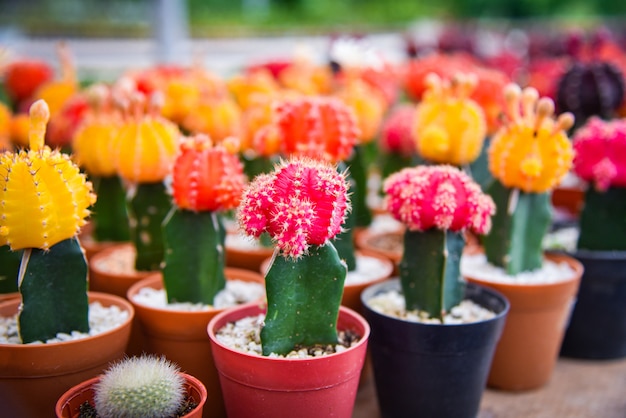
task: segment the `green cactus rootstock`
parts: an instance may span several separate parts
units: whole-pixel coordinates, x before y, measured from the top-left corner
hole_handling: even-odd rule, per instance
[[[121,180],[118,176],[111,176],[107,177],[90,177],[94,186],[94,190],[99,198],[94,205],[91,217],[94,225],[93,236],[96,241],[105,241],[122,242],[130,240],[130,236],[128,216],[125,200],[125,192]]]
[[[465,289],[465,283],[460,273],[459,264],[465,241],[461,233],[432,228],[426,231],[405,231],[404,238],[404,248],[411,251],[405,250],[399,266],[401,283],[407,310],[424,310],[433,318],[440,318],[453,307],[462,301]]]
[[[494,181],[488,190],[498,209],[492,220],[491,232],[482,239],[488,261],[493,265],[504,268],[508,275],[515,275],[522,272],[538,269],[543,265],[543,251],[542,242],[551,222],[551,211],[550,193],[526,193],[518,189],[506,188],[500,182]]]
[[[626,188],[618,187],[610,187],[604,192],[597,191],[594,187],[588,187],[584,200],[585,204],[580,216],[580,233],[577,248],[598,251],[626,251]]]
[[[12,293],[18,291],[17,281],[18,279],[19,266],[23,251],[22,250],[16,251],[12,251],[8,245],[0,246],[0,294]]]
[[[264,326],[261,331],[263,355],[288,353],[298,346],[308,346],[316,344],[337,344],[337,333],[336,326],[341,300],[337,295],[342,295],[347,270],[345,265],[341,260],[333,244],[329,242],[322,246],[312,245],[307,253],[296,260],[290,257],[283,257],[279,252],[275,255],[266,277],[267,310]]]
[[[362,145],[358,145],[354,147],[354,151],[347,163],[349,167],[349,177],[351,185],[351,195],[352,211],[355,217],[355,226],[362,227],[370,225],[372,221],[372,214],[370,209],[367,204],[367,195],[368,191],[367,178],[367,166],[365,152]]]
[[[18,280],[20,292],[22,296],[22,304],[18,319],[18,326],[21,339],[24,344],[36,341],[45,341],[55,337],[59,332],[68,333],[74,331],[89,332],[88,313],[89,307],[87,293],[87,263],[82,248],[75,237],[60,242],[50,247],[48,251],[37,249],[24,249]]]
[[[224,273],[225,259],[224,243],[225,237],[225,230],[217,213],[212,211],[199,212],[177,209],[172,209],[164,221],[163,226],[163,234],[165,249],[165,263],[163,269],[163,276],[169,303],[182,302],[200,303],[212,305],[216,294],[225,287],[225,277]]]
[[[164,184],[160,182],[154,183],[140,183],[131,189],[127,197],[127,201],[131,238],[137,252],[134,268],[138,271],[153,271],[160,270],[164,255],[162,224],[172,205]]]

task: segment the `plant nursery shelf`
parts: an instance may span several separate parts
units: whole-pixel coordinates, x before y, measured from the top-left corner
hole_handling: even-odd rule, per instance
[[[579,360],[560,357],[549,383],[540,389],[524,392],[509,392],[487,389],[484,393],[478,418],[546,418],[550,417],[585,418],[593,417],[604,418],[622,418],[626,416],[626,400],[623,393],[626,381],[626,359],[610,360]],[[353,418],[380,418],[373,378],[370,378],[360,389],[357,395]]]

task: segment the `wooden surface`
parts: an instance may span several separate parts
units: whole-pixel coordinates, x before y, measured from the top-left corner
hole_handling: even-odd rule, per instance
[[[524,392],[506,392],[488,389],[484,393],[478,418],[626,418],[626,359],[616,360],[580,360],[560,358],[551,379],[546,386],[536,390]],[[376,399],[373,377],[363,383],[357,395],[353,418],[379,418],[380,415]]]

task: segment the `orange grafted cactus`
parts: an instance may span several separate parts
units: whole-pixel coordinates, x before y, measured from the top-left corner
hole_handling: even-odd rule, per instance
[[[227,96],[222,97],[208,97],[202,98],[194,109],[189,112],[182,122],[182,126],[187,130],[195,134],[198,133],[206,134],[214,140],[218,142],[230,136],[239,136],[241,129],[241,110],[234,100]]]
[[[333,162],[345,160],[350,156],[360,134],[354,114],[349,107],[336,98],[318,97],[304,98],[283,101],[277,104],[277,125],[282,137],[282,152],[286,155],[295,155],[306,156]]]
[[[573,155],[573,149],[566,132],[573,125],[574,119],[572,113],[563,113],[555,120],[554,115],[554,102],[546,97],[540,99],[536,90],[529,87],[522,91],[516,84],[509,84],[505,90],[505,99],[507,104],[506,121],[504,125],[494,137],[489,150],[489,171],[506,187],[520,189],[525,192],[543,193],[552,189],[559,183],[571,168]]]
[[[429,87],[417,107],[414,128],[414,135],[417,140],[417,151],[424,158],[432,162],[459,166],[471,163],[479,156],[487,132],[485,116],[481,107],[469,97],[476,87],[477,79],[472,75],[465,76],[459,73],[449,80],[443,80],[434,73],[428,76],[427,81]]]
[[[160,115],[160,105],[156,94],[152,97],[156,100],[147,107],[145,97],[139,93],[133,92],[130,98],[125,117],[118,134],[114,159],[117,172],[123,178],[129,181],[139,183],[152,183],[162,181],[169,173],[177,152],[178,140],[180,133],[176,125]]]
[[[14,250],[29,248],[39,248],[47,251],[53,245],[76,235],[85,223],[85,219],[91,212],[87,209],[95,202],[96,197],[92,192],[92,185],[72,162],[69,156],[44,145],[46,126],[50,116],[49,109],[45,101],[39,100],[30,107],[30,129],[29,134],[30,150],[13,153],[7,152],[0,154],[0,206],[2,210],[0,217],[0,245],[8,245]]]
[[[238,205],[245,182],[242,165],[237,155],[238,147],[237,140],[229,138],[216,145],[214,145],[208,136],[200,134],[192,137],[182,139],[179,153],[174,164],[172,180],[172,192],[175,204],[180,208],[195,211],[223,211],[233,209]]]
[[[335,95],[352,109],[357,119],[357,123],[360,130],[361,134],[359,139],[361,143],[367,143],[373,140],[379,132],[383,117],[387,109],[387,104],[384,96],[377,90],[362,80],[357,78],[353,78],[339,91]]]

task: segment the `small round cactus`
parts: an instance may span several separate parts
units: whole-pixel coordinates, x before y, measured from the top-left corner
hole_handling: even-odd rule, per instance
[[[149,356],[127,358],[114,364],[104,372],[95,388],[95,406],[98,416],[102,418],[167,418],[175,416],[185,400],[184,378],[180,375],[178,367],[163,357]]]
[[[354,114],[349,107],[336,98],[314,97],[315,98],[286,99],[277,104],[277,125],[282,137],[282,151],[286,156],[294,155],[307,156],[333,162],[346,160],[351,154],[360,134]]]
[[[403,256],[399,266],[401,283],[407,310],[422,310],[427,312],[431,318],[441,318],[464,299],[465,282],[460,277],[460,259],[465,243],[463,234],[467,229],[478,234],[486,234],[491,226],[491,217],[495,211],[495,205],[491,198],[482,192],[479,185],[458,168],[447,165],[421,166],[406,168],[388,177],[384,182],[385,206],[394,217],[406,225]]]
[[[200,98],[194,109],[191,109],[183,120],[181,125],[190,132],[206,134],[216,141],[220,141],[231,136],[239,136],[241,128],[241,110],[234,100],[228,97],[212,98],[214,97]]]
[[[575,156],[573,164],[574,171],[580,178],[593,184],[598,191],[605,191],[612,186],[626,188],[626,119],[617,119],[609,121],[604,121],[597,117],[593,117],[578,130],[573,138]]]
[[[573,152],[571,144],[566,132],[575,123],[571,113],[564,113],[554,120],[554,102],[546,97],[540,99],[536,90],[529,87],[522,91],[516,84],[509,84],[504,91],[507,104],[507,121],[501,130],[493,137],[489,152],[489,169],[493,176],[507,188],[518,188],[525,192],[543,193],[550,190],[560,183],[571,167]]]
[[[349,207],[347,178],[329,163],[302,157],[295,157],[278,165],[273,173],[258,175],[244,193],[238,214],[239,223],[248,235],[258,237],[266,231],[276,243],[278,252],[273,258],[265,278],[267,301],[267,313],[261,335],[262,350],[264,355],[277,354],[287,354],[297,346],[308,346],[316,344],[333,344],[337,342],[337,321],[347,269],[331,241],[340,231]]]
[[[480,154],[487,130],[485,116],[481,107],[469,97],[476,87],[477,79],[471,75],[467,76],[460,74],[455,75],[451,80],[447,81],[432,73],[427,79],[429,88],[425,93],[422,100],[418,105],[415,120],[414,133],[417,143],[417,151],[425,159],[436,163],[449,164],[460,166],[473,162]]]

